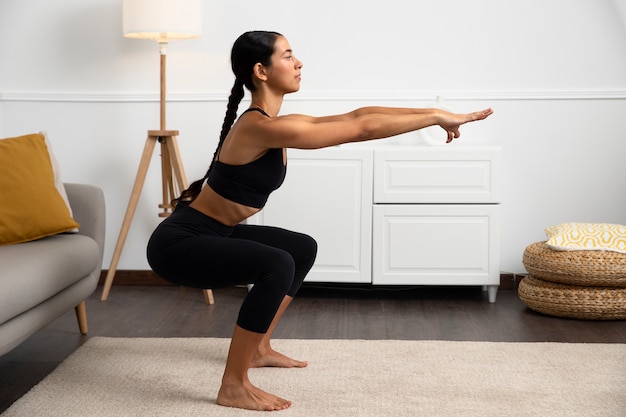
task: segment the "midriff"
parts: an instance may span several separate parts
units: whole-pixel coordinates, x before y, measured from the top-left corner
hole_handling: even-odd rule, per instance
[[[238,224],[260,211],[261,209],[248,206],[234,202],[223,197],[216,193],[209,185],[205,185],[198,196],[189,206],[223,224],[230,226],[234,226]]]

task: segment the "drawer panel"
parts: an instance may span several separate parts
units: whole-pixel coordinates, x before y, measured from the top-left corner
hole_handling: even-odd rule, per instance
[[[374,210],[373,233],[373,285],[499,285],[499,205],[375,205]]]
[[[376,150],[374,162],[374,203],[500,203],[500,177],[495,173],[500,172],[501,158],[500,149],[495,147],[465,148],[427,147],[417,147]]]

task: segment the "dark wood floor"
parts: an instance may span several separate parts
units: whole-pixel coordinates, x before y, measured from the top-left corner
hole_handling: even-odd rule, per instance
[[[535,313],[525,308],[514,290],[500,291],[496,304],[487,303],[487,294],[479,288],[387,288],[327,287],[306,285],[287,312],[274,335],[278,338],[319,339],[383,339],[535,342],[540,341],[604,343],[626,343],[626,321],[586,321],[556,318]],[[214,291],[216,304],[211,306],[206,305],[201,291],[171,286],[114,286],[107,302],[100,302],[101,287],[87,300],[90,335],[82,337],[78,332],[74,312],[69,312],[16,348],[0,358],[0,413],[35,385],[91,336],[121,337],[230,337],[239,307],[246,292],[246,288],[231,288]]]

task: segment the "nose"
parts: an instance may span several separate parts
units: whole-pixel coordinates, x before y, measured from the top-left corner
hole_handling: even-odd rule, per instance
[[[302,60],[301,62],[297,57],[296,59],[296,68],[301,69],[303,66]]]

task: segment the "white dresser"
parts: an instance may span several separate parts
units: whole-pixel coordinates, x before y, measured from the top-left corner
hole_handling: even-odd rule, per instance
[[[306,282],[367,283],[378,285],[461,285],[484,286],[489,292],[489,302],[495,302],[500,276],[500,176],[502,159],[500,148],[476,146],[377,145],[370,147],[360,144],[313,150],[290,150],[287,177],[283,186],[271,196],[264,210],[249,220],[250,224],[265,224],[279,226],[309,234],[317,240],[319,247],[317,260]]]

